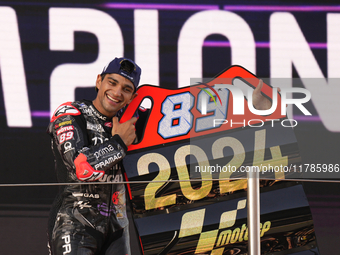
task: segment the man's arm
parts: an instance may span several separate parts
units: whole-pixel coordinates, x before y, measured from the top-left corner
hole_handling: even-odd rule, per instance
[[[112,137],[103,143],[95,146],[88,146],[82,148],[79,155],[75,158],[74,163],[76,167],[76,171],[78,179],[85,181],[97,180],[103,175],[105,170],[110,169],[114,165],[118,163],[126,154],[127,148],[134,140],[136,136],[134,123],[137,121],[137,118],[133,118],[123,123],[122,124],[118,122],[118,118],[114,117],[112,121]]]
[[[135,124],[137,120],[136,116],[127,121],[123,123],[119,123],[117,116],[112,119],[112,126],[113,124],[112,131],[112,136],[117,135],[119,135],[127,147],[132,144],[136,137],[136,133]]]
[[[49,126],[49,132],[64,164],[70,173],[73,180],[90,181],[94,181],[99,179],[103,176],[105,172],[124,158],[126,154],[127,148],[124,142],[120,136],[116,134],[109,138],[102,137],[98,137],[98,142],[93,145],[92,142],[88,141],[86,123],[84,119],[80,114],[76,115],[77,114],[70,115],[64,114],[53,119]]]

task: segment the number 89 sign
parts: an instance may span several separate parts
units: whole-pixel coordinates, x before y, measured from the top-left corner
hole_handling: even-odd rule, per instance
[[[247,166],[293,166],[301,162],[297,144],[293,130],[277,123],[284,123],[287,117],[281,114],[281,97],[274,89],[265,83],[262,89],[262,94],[271,100],[274,94],[278,107],[269,115],[257,115],[248,109],[246,97],[241,105],[235,102],[232,89],[220,88],[219,84],[233,84],[234,79],[240,79],[251,88],[255,88],[259,82],[258,78],[240,66],[232,66],[208,82],[173,90],[147,85],[140,86],[137,91],[138,95],[127,108],[121,119],[121,123],[132,117],[144,99],[148,97],[151,101],[151,107],[146,116],[140,116],[139,122],[142,118],[146,123],[137,127],[143,130],[137,142],[129,146],[127,156],[123,161],[126,177],[130,182],[128,186],[129,193],[132,204],[133,217],[139,232],[143,234],[146,230],[139,227],[148,222],[156,215],[174,224],[153,226],[148,233],[140,235],[144,250],[153,249],[154,238],[160,237],[159,233],[164,233],[165,240],[177,240],[165,234],[177,225],[175,233],[182,233],[178,238],[185,238],[183,227],[187,224],[188,218],[184,215],[194,215],[205,210],[209,213],[226,207],[230,195],[239,193],[244,195],[247,185],[245,172],[241,173],[237,170]],[[288,174],[282,171],[269,174],[270,178],[281,179],[287,178]],[[228,213],[222,210],[216,219],[211,219],[210,226],[217,224],[221,225],[219,218]],[[243,114],[236,114],[235,107],[243,108]],[[203,221],[200,227],[204,229],[207,223]],[[270,186],[277,182],[273,181],[264,184]],[[198,254],[202,248],[195,248]],[[236,180],[230,180],[234,177],[241,178]],[[204,242],[199,237],[197,242]],[[192,244],[198,247],[203,244]]]
[[[121,119],[121,123],[132,117],[144,98],[149,98],[152,103],[150,111],[139,142],[129,146],[127,159],[122,161],[129,180],[146,180],[151,182],[146,185],[138,185],[138,193],[135,188],[130,190],[130,197],[138,199],[140,208],[144,211],[175,205],[180,198],[189,201],[197,201],[211,197],[212,190],[217,190],[220,195],[244,189],[247,181],[241,180],[230,182],[228,178],[238,169],[243,166],[287,166],[293,159],[288,157],[289,152],[283,151],[286,143],[290,144],[289,149],[295,156],[297,150],[295,136],[291,128],[286,128],[281,125],[274,125],[274,120],[279,121],[286,118],[280,112],[280,106],[270,115],[262,116],[256,115],[246,108],[248,102],[244,99],[244,114],[240,115],[234,114],[232,93],[226,89],[215,90],[217,82],[232,84],[234,79],[242,79],[251,87],[257,87],[259,80],[255,76],[240,66],[232,66],[210,81],[206,83],[173,90],[147,85],[141,86],[137,91],[138,95],[127,108]],[[264,84],[262,91],[266,97],[271,98],[273,90],[269,85]],[[285,178],[285,174],[281,172],[275,172],[273,177],[277,179]],[[202,100],[206,101],[207,107],[202,114]],[[214,169],[229,169],[229,171],[210,171]],[[265,150],[269,151],[270,157],[265,158]],[[278,106],[280,105],[280,96],[276,95]],[[300,157],[296,155],[293,162],[298,162]],[[171,180],[179,180],[176,184],[170,184]],[[217,123],[215,119],[224,120]],[[205,95],[212,96],[207,100]],[[144,191],[139,190],[143,186]]]

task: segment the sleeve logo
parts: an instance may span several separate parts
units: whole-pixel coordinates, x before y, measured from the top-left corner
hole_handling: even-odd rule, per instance
[[[78,109],[71,104],[71,102],[67,102],[59,106],[55,111],[52,117],[51,122],[53,122],[58,118],[65,115],[80,115],[81,113]]]

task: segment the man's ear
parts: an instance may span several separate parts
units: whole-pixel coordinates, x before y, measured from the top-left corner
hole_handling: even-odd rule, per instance
[[[96,84],[96,89],[99,90],[101,85],[102,79],[101,75],[99,74],[97,75]]]

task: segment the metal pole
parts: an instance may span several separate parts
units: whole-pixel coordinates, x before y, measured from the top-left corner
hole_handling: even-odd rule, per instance
[[[248,215],[247,221],[248,223],[248,253],[251,255],[261,255],[260,234],[260,196],[259,173],[259,168],[254,166],[249,169],[247,176],[247,181],[248,185],[247,192],[248,207],[247,205]]]

